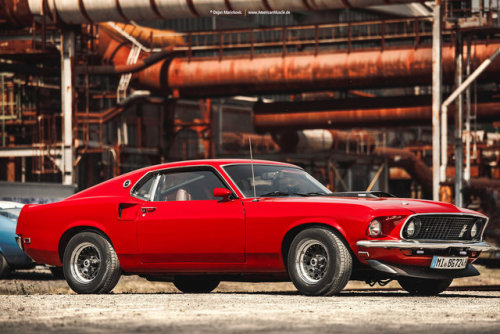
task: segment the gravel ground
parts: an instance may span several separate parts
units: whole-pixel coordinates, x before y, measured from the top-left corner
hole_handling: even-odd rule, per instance
[[[394,333],[422,333],[426,332],[455,333],[500,333],[500,270],[481,268],[482,276],[475,279],[456,280],[452,289],[436,297],[412,297],[398,289],[396,282],[383,289],[366,289],[367,285],[352,282],[340,296],[330,297],[308,297],[299,295],[290,283],[223,283],[213,293],[195,295],[181,294],[169,283],[148,282],[138,277],[123,277],[111,295],[76,295],[70,291],[64,281],[51,279],[50,273],[45,269],[16,274],[10,279],[0,281],[0,333],[68,332],[77,333],[121,333],[126,332],[169,333],[231,333],[235,332],[298,333],[369,333],[373,332]],[[478,291],[485,288],[485,283],[492,291]],[[466,291],[465,285],[476,285]]]

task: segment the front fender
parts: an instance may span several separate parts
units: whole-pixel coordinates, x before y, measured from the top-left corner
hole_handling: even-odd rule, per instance
[[[313,218],[306,218],[295,221],[287,226],[285,233],[282,237],[283,240],[287,234],[294,229],[306,225],[325,225],[333,228],[340,233],[346,242],[350,245],[354,242],[349,237],[344,228],[332,217],[315,217]]]

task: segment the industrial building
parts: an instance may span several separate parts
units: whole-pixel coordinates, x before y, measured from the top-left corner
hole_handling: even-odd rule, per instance
[[[37,202],[52,201],[131,170],[158,163],[189,159],[249,156],[249,141],[255,157],[290,162],[301,165],[334,191],[381,190],[405,197],[441,200],[484,212],[491,217],[490,237],[500,238],[500,213],[497,208],[500,183],[500,100],[499,81],[500,69],[499,0],[440,0],[427,2],[407,0],[208,0],[142,0],[0,0],[0,104],[1,108],[0,177],[0,198]]]

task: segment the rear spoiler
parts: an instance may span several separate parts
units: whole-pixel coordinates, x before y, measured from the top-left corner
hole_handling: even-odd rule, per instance
[[[368,198],[373,198],[392,197],[397,197],[393,195],[392,194],[380,191],[374,191],[364,192],[358,191],[354,191],[352,192],[338,192],[326,195],[328,196],[337,197],[347,197]]]

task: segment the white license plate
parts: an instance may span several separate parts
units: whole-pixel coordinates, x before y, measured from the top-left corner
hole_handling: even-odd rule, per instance
[[[468,258],[466,257],[446,257],[434,256],[431,264],[430,268],[439,269],[462,269],[466,268],[468,262]]]

